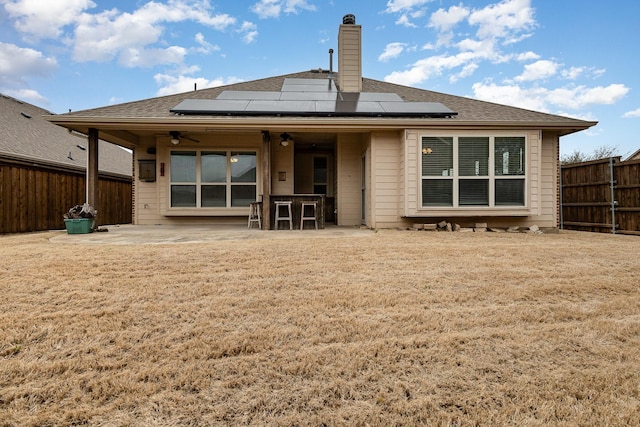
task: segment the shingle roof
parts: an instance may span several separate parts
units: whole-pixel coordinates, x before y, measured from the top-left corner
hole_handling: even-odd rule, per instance
[[[81,170],[86,169],[87,159],[87,137],[69,131],[51,123],[44,118],[53,114],[49,111],[25,102],[0,94],[0,157],[29,161],[37,164],[56,165]],[[131,153],[113,144],[103,141],[99,141],[99,170],[113,174],[131,176],[132,172],[132,157]]]
[[[459,114],[451,120],[453,125],[457,122],[473,122],[481,125],[485,123],[515,122],[562,125],[569,129],[574,128],[583,129],[593,126],[596,122],[591,122],[477,100],[469,98],[409,87],[372,79],[363,78],[363,92],[396,93],[406,101],[431,102],[439,102]],[[324,79],[329,78],[325,69],[302,72],[272,77],[224,86],[153,98],[110,106],[74,112],[61,115],[56,119],[79,117],[102,119],[112,118],[147,119],[175,118],[177,116],[169,111],[185,99],[215,99],[221,92],[230,90],[243,91],[280,91],[285,78]]]

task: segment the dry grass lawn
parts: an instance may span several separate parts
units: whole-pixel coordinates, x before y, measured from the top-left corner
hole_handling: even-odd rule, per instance
[[[208,243],[153,245],[73,245],[47,242],[55,233],[0,236],[0,426],[95,425],[121,426],[190,425],[440,425],[597,426],[640,425],[640,237],[572,232],[550,235],[382,231],[371,237],[224,241]]]

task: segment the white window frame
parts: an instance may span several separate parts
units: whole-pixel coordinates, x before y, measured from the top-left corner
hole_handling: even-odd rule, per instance
[[[530,146],[527,133],[519,132],[461,132],[457,133],[436,132],[432,133],[419,133],[417,147],[418,163],[418,212],[443,211],[485,211],[489,214],[493,211],[503,210],[516,211],[525,211],[529,209],[529,185],[531,170]],[[446,176],[424,175],[422,169],[422,137],[432,137],[453,138],[453,175]],[[488,175],[484,176],[459,176],[459,152],[458,145],[459,139],[466,137],[489,137],[489,152]],[[495,175],[495,141],[496,137],[520,137],[524,139],[524,175]],[[422,184],[425,179],[437,180],[443,178],[452,180],[452,206],[424,206]],[[488,180],[488,192],[489,198],[488,205],[459,205],[459,183],[461,179],[479,179]],[[504,179],[511,179],[524,180],[524,205],[495,205],[495,181]]]
[[[258,150],[252,149],[235,149],[210,147],[210,148],[195,149],[193,148],[177,149],[179,148],[169,150],[169,172],[167,201],[168,209],[167,214],[172,215],[179,215],[185,213],[191,213],[198,212],[202,213],[221,212],[229,214],[241,213],[244,214],[248,207],[237,207],[231,206],[232,201],[231,192],[233,186],[243,185],[246,186],[253,185],[256,189],[256,198],[259,198],[259,184],[258,182],[260,174],[259,154]],[[172,181],[171,172],[171,158],[174,152],[196,152],[196,181],[190,182]],[[225,153],[226,157],[226,178],[224,183],[206,182],[202,181],[202,152],[216,152]],[[253,153],[256,157],[256,181],[252,182],[232,182],[231,177],[231,163],[232,153]],[[181,206],[173,207],[171,198],[173,185],[192,185],[196,187],[196,206],[184,207]],[[202,207],[202,187],[207,185],[218,186],[225,186],[225,207]]]

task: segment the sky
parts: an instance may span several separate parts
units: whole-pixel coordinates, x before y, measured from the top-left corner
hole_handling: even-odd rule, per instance
[[[596,127],[561,138],[561,156],[578,151],[588,155],[600,147],[615,147],[619,155],[627,156],[640,148],[640,60],[638,53],[640,1],[548,0],[153,0],[0,0],[0,92],[57,113],[76,111],[193,90],[194,84],[199,89],[319,68],[329,69],[329,49],[337,50],[337,34],[344,15],[353,14],[362,29],[364,77],[565,116],[600,122]]]

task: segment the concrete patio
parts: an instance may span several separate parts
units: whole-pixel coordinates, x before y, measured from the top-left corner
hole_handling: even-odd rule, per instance
[[[259,239],[292,239],[302,238],[307,239],[320,238],[365,237],[373,236],[374,231],[367,228],[330,226],[320,230],[272,230],[266,231],[255,229],[249,229],[245,226],[239,225],[160,225],[154,226],[125,224],[127,225],[110,225],[98,227],[109,231],[84,234],[68,234],[64,231],[50,239],[50,243],[75,244],[154,244],[191,243],[219,241]]]

